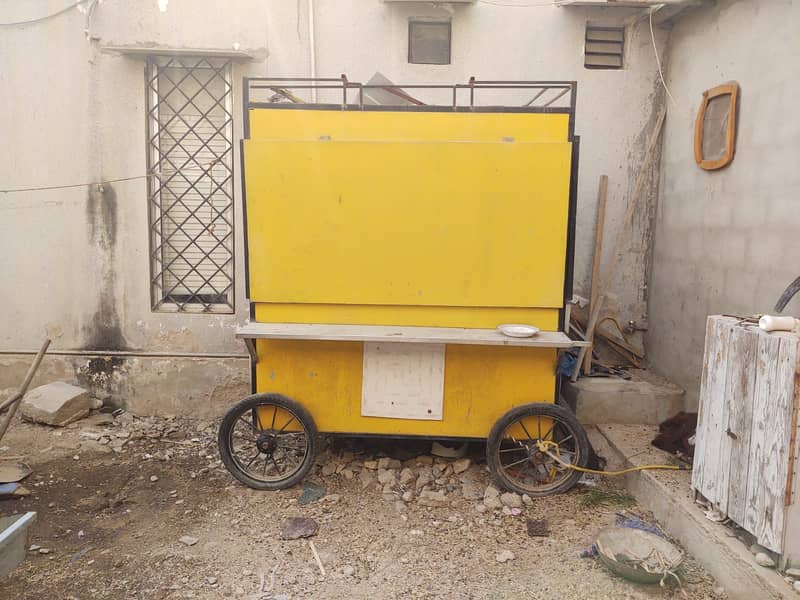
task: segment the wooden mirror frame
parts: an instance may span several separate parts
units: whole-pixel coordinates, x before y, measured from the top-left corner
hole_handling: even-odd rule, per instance
[[[696,120],[694,138],[694,154],[696,163],[704,170],[715,170],[725,167],[733,160],[735,152],[736,129],[739,86],[735,81],[715,87],[704,92],[703,97]],[[728,118],[728,126],[726,132],[725,153],[721,158],[714,160],[708,160],[703,157],[703,139],[705,114],[709,103],[712,99],[723,95],[730,95],[730,104]]]

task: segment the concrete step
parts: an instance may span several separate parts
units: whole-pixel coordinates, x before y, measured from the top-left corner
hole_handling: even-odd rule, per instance
[[[791,598],[799,597],[775,570],[759,566],[746,546],[736,538],[728,527],[705,518],[703,509],[694,502],[690,471],[663,471],[641,471],[623,476],[626,486],[643,507],[651,511],[662,528],[696,558],[727,592],[729,598],[736,600]],[[651,446],[650,442],[658,431],[651,425],[598,425],[597,429],[608,443],[607,449],[615,454],[609,460],[627,467],[654,464],[669,464],[677,462],[669,455]]]
[[[567,381],[562,387],[562,396],[576,413],[580,422],[585,425],[614,424],[643,424],[656,425],[684,409],[684,390],[667,380],[647,370],[638,369],[630,371],[632,377],[630,381],[615,377],[582,377],[576,382]]]

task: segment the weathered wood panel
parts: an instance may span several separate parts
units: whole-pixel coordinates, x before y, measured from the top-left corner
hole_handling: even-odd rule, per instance
[[[792,414],[794,403],[795,374],[797,367],[797,338],[793,336],[770,336],[762,335],[762,337],[773,337],[779,340],[777,357],[769,357],[776,362],[776,378],[769,387],[770,394],[769,403],[764,411],[754,411],[753,420],[753,427],[764,431],[763,441],[755,438],[752,442],[762,444],[762,450],[759,454],[759,462],[753,466],[759,471],[757,499],[755,520],[756,528],[752,531],[761,545],[781,553],[786,512],[784,502],[788,475]]]
[[[721,498],[720,474],[728,471],[728,461],[721,457],[722,438],[727,420],[726,415],[726,391],[730,329],[729,320],[721,317],[709,317],[709,328],[704,368],[705,380],[701,390],[700,401],[703,413],[702,423],[698,423],[694,463],[697,470],[693,475],[693,483],[696,489],[712,503],[718,504]],[[727,496],[727,478],[724,489]]]
[[[720,496],[720,509],[736,522],[742,523],[746,510],[750,446],[755,384],[756,380],[759,335],[756,329],[735,326],[730,329],[729,339],[730,343],[726,373],[726,389],[727,421],[721,439],[720,461],[722,460],[718,484]],[[723,467],[727,461],[727,468]]]

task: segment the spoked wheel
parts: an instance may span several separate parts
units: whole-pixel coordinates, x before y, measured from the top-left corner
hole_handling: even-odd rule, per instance
[[[551,404],[536,403],[518,406],[504,414],[494,425],[487,441],[487,461],[493,476],[500,486],[509,490],[534,497],[538,497],[565,492],[577,483],[582,474],[578,471],[568,468],[565,464],[586,467],[590,454],[590,444],[583,428],[569,409]]]
[[[247,397],[233,407],[224,417],[219,429],[218,442],[221,458],[229,472],[242,483],[255,489],[274,490],[290,487],[302,480],[312,465],[316,451],[317,429],[308,411],[297,402],[279,394],[255,394]]]

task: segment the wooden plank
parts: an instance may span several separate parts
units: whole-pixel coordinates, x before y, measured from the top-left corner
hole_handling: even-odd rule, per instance
[[[795,380],[793,406],[790,429],[790,436],[788,470],[786,489],[784,502],[784,506],[789,507],[793,502],[793,488],[794,484],[795,468],[797,457],[798,412],[800,409],[800,365],[799,363],[795,375]],[[800,361],[800,355],[797,360]]]
[[[714,338],[717,317],[709,316],[706,321],[706,328],[704,350],[704,358],[701,376],[701,381],[698,411],[698,421],[696,429],[696,438],[695,452],[692,470],[692,487],[699,492],[702,488],[703,475],[705,470],[704,452],[706,438],[705,431],[707,424],[707,415],[706,398],[708,382],[709,359]]]
[[[698,474],[696,489],[711,502],[717,504],[720,499],[720,490],[718,485],[720,453],[725,419],[727,369],[728,365],[728,343],[733,320],[712,316],[713,328],[707,354],[705,358],[707,373],[706,384],[701,391],[701,402],[704,414],[703,429],[697,429],[695,456],[695,464],[700,458],[702,477]]]
[[[595,231],[595,239],[591,278],[590,305],[590,314],[592,308],[598,301],[600,287],[599,280],[603,242],[606,205],[607,201],[608,179],[608,175],[602,175],[600,179],[598,197],[598,207]],[[586,357],[583,365],[584,373],[588,374],[591,370],[592,354],[592,347],[589,347],[586,352]],[[586,331],[586,337],[588,341],[593,342],[594,331]]]
[[[786,508],[784,504],[788,471],[792,413],[794,406],[794,392],[798,353],[798,341],[796,337],[776,336],[779,340],[779,350],[776,360],[775,384],[770,386],[770,394],[768,410],[761,412],[754,409],[753,426],[763,432],[763,444],[756,467],[760,471],[757,497],[756,516],[756,527],[752,532],[763,546],[777,552],[781,552],[782,548]],[[772,338],[773,336],[762,334],[762,338]]]
[[[747,477],[749,466],[750,439],[753,411],[753,401],[758,353],[759,330],[737,326],[731,329],[726,377],[727,422],[724,433],[721,438],[720,460],[728,463],[726,468],[722,467],[718,484],[720,492],[719,508],[737,523],[743,522],[747,503]]]
[[[514,338],[506,336],[493,329],[471,329],[428,327],[408,327],[348,325],[272,323],[261,323],[251,322],[237,330],[236,337],[240,339],[281,339],[335,341],[430,343],[485,345],[558,348],[566,348],[587,346],[589,342],[572,340],[561,331],[543,331],[530,338]]]

